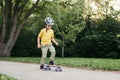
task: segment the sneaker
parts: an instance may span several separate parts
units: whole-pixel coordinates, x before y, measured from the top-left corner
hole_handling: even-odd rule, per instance
[[[41,64],[40,67],[40,69],[44,69],[44,64]]]
[[[55,62],[51,61],[50,60],[49,65],[54,65],[54,63]]]

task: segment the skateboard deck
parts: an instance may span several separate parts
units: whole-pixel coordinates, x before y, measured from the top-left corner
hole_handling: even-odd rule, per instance
[[[61,72],[62,71],[61,67],[54,65],[49,65],[45,64],[44,66],[44,70],[47,71],[52,71]]]

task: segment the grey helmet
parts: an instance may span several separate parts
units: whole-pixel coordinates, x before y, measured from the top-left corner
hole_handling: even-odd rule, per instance
[[[46,17],[44,21],[45,21],[46,24],[50,25],[54,25],[54,20],[50,17]]]

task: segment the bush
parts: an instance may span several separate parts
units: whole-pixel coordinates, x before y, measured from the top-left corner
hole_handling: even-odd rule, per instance
[[[28,57],[33,56],[31,57],[36,56],[40,56],[41,54],[39,53],[41,53],[40,49],[37,48],[37,36],[35,35],[29,30],[25,28],[26,29],[21,30],[23,31],[21,32],[19,37],[12,51],[12,56],[17,56],[26,57],[30,56]]]
[[[97,23],[98,27],[93,27],[92,25],[92,28],[87,29],[83,36],[79,36],[82,38],[77,38],[78,43],[79,41],[79,46],[81,50],[80,50],[76,53],[80,53],[79,55],[82,57],[92,57],[107,58],[120,58],[120,55],[118,54],[120,50],[119,46],[120,40],[119,36],[115,36],[119,34],[120,27],[118,25],[120,22],[119,22],[116,20],[110,17],[107,18],[107,22],[106,24],[106,19],[102,20],[100,20],[98,24]],[[79,35],[81,35],[80,33]]]

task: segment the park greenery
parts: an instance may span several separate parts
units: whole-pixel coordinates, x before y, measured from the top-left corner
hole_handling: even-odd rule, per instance
[[[97,70],[114,71],[120,71],[120,66],[119,62],[120,64],[120,59],[105,59],[91,58],[55,58],[55,64],[58,65],[66,67],[75,68],[82,69]],[[40,58],[38,57],[33,58],[35,57],[11,57],[13,58],[7,57],[2,57],[1,59],[0,57],[1,62],[2,60],[5,61],[10,61],[17,62],[30,63],[39,64]],[[49,63],[49,58],[47,58],[46,61],[46,63]]]
[[[72,0],[64,0],[66,1],[59,0],[55,0],[51,1],[47,0],[36,0],[36,2],[35,2],[31,0],[8,0],[10,1],[5,0],[1,0],[0,5],[1,5],[0,10],[0,56],[7,56],[28,57],[36,57],[41,56],[41,52],[40,49],[37,49],[37,37],[39,32],[44,26],[44,18],[49,16],[53,18],[55,22],[55,24],[53,27],[55,34],[56,39],[59,43],[59,46],[55,46],[56,48],[56,56],[59,57],[78,57],[99,58],[120,58],[120,20],[119,15],[120,11],[116,11],[110,4],[111,0],[107,1],[101,0],[78,0],[72,2]],[[92,6],[91,8],[92,1],[97,5],[98,9],[97,11],[93,11]]]
[[[18,80],[16,79],[3,74],[0,74],[0,80]]]

